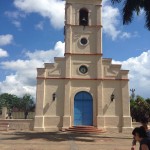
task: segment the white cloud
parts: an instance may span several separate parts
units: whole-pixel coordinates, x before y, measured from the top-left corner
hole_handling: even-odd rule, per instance
[[[21,18],[25,18],[26,16],[26,14],[22,12],[18,11],[5,11],[5,13],[4,13],[11,21],[13,25],[14,25],[19,29],[21,29],[21,24],[20,20]]]
[[[40,22],[37,24],[35,26],[36,29],[43,30],[43,29],[44,24],[42,20],[41,22]]]
[[[33,53],[29,52],[26,53],[27,56],[31,59],[35,59],[43,61],[53,62],[54,57],[60,57],[64,55],[64,42],[63,44],[60,40],[59,42],[57,42],[54,48],[54,51],[49,50],[49,51],[40,50],[40,51],[38,50]]]
[[[130,38],[131,37],[131,33],[125,32],[123,32],[121,36],[121,38]]]
[[[18,21],[15,20],[11,22],[18,28],[22,27],[21,26],[21,23]]]
[[[110,1],[106,0],[104,0],[102,4],[103,4],[102,11],[103,28],[103,32],[114,40],[117,38],[128,39],[126,38],[136,37],[132,35],[134,34],[133,33],[123,32],[119,26],[120,26],[120,12],[118,8],[116,7],[114,7],[110,5]]]
[[[113,8],[113,7],[108,5],[104,5],[103,9],[102,10],[103,28],[103,32],[112,37],[113,40],[117,38],[121,31],[119,29],[118,31],[116,27],[119,23],[118,19],[119,13],[119,12],[118,8]]]
[[[149,89],[150,87],[150,50],[146,51],[148,52],[143,52],[140,56],[136,57],[129,58],[128,60],[120,62],[121,61],[113,61],[114,63],[118,63],[122,64],[122,68],[125,69],[130,70],[129,74],[130,82],[130,87],[136,89],[136,94],[139,95],[140,95],[147,98],[148,97],[150,97]]]
[[[44,17],[45,17],[49,18],[51,23],[54,26],[52,27],[59,28],[63,28],[64,22],[64,15],[65,1],[57,0],[37,0],[39,1],[35,0],[14,0],[14,5],[21,10],[27,13],[37,13]]]
[[[13,35],[9,34],[5,34],[7,35],[0,35],[0,46],[2,46],[7,45],[12,43],[13,39]]]
[[[0,58],[3,57],[8,57],[8,55],[7,51],[0,48]]]
[[[9,61],[1,62],[0,65],[1,69],[8,70],[14,72],[14,74],[8,75],[4,81],[0,82],[0,93],[4,93],[6,92],[11,93],[16,95],[21,96],[26,93],[28,93],[35,97],[36,87],[36,68],[38,68],[43,67],[43,63],[53,62],[53,58],[55,57],[59,57],[63,56],[64,52],[64,43],[60,42],[57,42],[53,50],[45,50],[47,51],[41,50],[37,50],[34,52],[29,52],[31,51],[25,52],[25,54],[27,57],[27,59],[25,60],[21,60],[19,59],[15,61]]]
[[[12,19],[25,18],[26,16],[27,15],[18,11],[5,11],[4,14],[8,17]]]
[[[128,33],[130,32],[122,32],[122,35],[121,33],[120,38],[125,39],[133,37],[139,37],[139,36],[138,32]]]

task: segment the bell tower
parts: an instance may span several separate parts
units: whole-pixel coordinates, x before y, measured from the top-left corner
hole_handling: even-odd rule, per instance
[[[65,54],[96,54],[94,55],[98,54],[101,55],[102,53],[102,30],[101,11],[101,0],[66,0],[66,8],[65,21],[65,41],[66,45],[65,50]]]
[[[99,85],[101,81],[96,82],[96,80],[101,79],[103,75],[102,62],[102,33],[101,10],[101,0],[66,0],[65,15],[65,53],[65,78],[67,79],[65,83],[65,96],[64,107],[63,128],[74,125],[76,121],[75,116],[76,116],[75,111],[76,108],[74,106],[77,104],[74,104],[74,97],[72,97],[73,89],[77,92],[78,91],[84,91],[89,92],[90,90],[97,89],[93,91],[94,95],[93,95],[95,102],[96,97],[102,99],[102,94],[96,95],[103,89]],[[96,102],[93,104],[93,110],[92,114],[93,118],[92,125],[96,126],[96,116],[97,118],[96,109]],[[97,102],[99,106],[101,102]]]
[[[102,31],[101,10],[101,0],[66,0],[65,15],[65,44],[66,70],[66,78],[102,78]],[[78,70],[75,73],[74,70]]]

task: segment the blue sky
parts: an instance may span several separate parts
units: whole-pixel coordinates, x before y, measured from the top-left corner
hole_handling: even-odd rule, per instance
[[[64,50],[63,21],[64,23],[64,2],[57,0],[0,0],[0,93],[8,92],[9,93],[15,94],[20,96],[25,93],[31,93],[35,98],[36,68],[42,66],[44,62],[52,62],[54,56],[63,56]],[[144,26],[144,12],[142,11],[138,17],[135,16],[132,24],[127,26],[123,26],[121,20],[121,15],[120,11],[121,7],[118,5],[112,6],[109,2],[109,0],[105,0],[103,3],[103,53],[105,58],[112,58],[115,63],[122,63],[124,69],[130,69],[130,88],[136,88],[136,93],[145,97],[150,97],[149,89],[150,85],[150,32]]]

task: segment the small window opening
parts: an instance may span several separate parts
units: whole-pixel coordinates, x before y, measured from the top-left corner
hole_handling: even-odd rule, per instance
[[[80,18],[79,22],[80,20],[79,25],[88,26],[88,11],[85,9],[81,9],[79,15],[80,13],[79,20]]]

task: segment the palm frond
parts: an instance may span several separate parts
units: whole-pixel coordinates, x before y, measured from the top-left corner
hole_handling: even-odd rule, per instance
[[[131,23],[131,22],[133,18],[133,14],[134,8],[133,10],[133,5],[130,4],[132,3],[131,0],[126,0],[124,4],[124,6],[122,12],[123,20],[123,24],[127,24]]]
[[[124,4],[124,7],[122,12],[123,20],[123,24],[128,24],[132,22],[133,18],[133,12],[135,11],[137,14],[138,15],[140,11],[141,7],[141,0],[126,0]]]
[[[145,24],[147,29],[150,30],[150,0],[145,0],[144,4],[145,16],[146,21]]]

